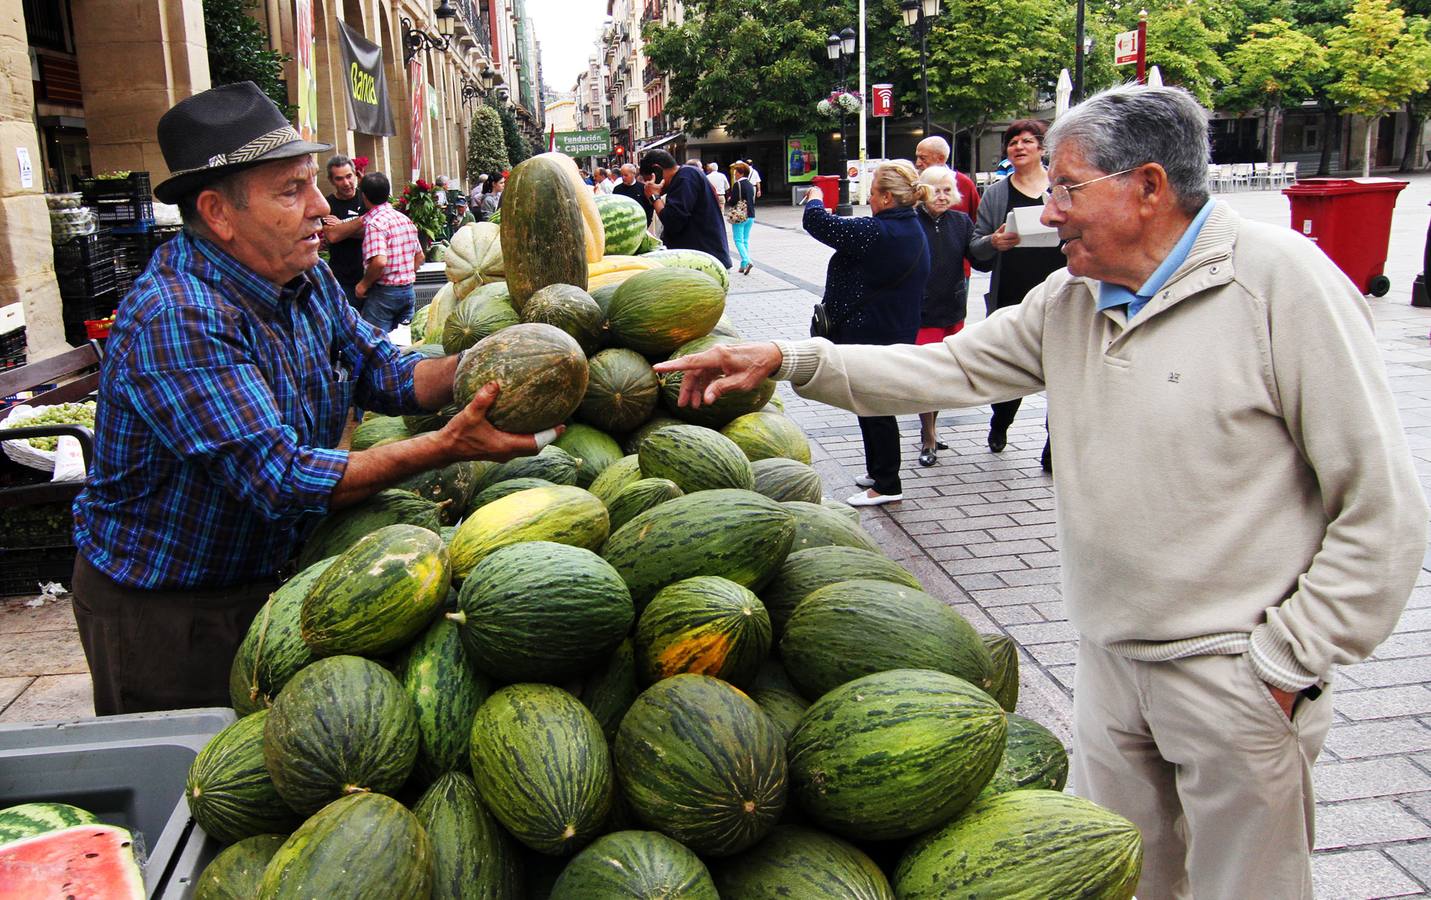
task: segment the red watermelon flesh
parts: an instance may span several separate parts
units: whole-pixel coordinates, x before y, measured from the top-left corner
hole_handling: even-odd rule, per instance
[[[142,873],[136,859],[130,833],[124,828],[89,823],[18,840],[0,847],[0,885],[5,896],[39,900],[145,900],[145,889]]]

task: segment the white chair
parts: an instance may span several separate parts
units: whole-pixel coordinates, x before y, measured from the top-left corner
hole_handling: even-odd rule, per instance
[[[1299,163],[1296,161],[1283,162],[1283,184],[1292,184],[1296,182]]]
[[[975,173],[976,186],[982,189],[990,183],[990,177],[991,173],[982,171]]]
[[[1207,183],[1209,192],[1216,192],[1220,190],[1220,186],[1218,181],[1219,171],[1219,167],[1214,164],[1209,164],[1207,168],[1208,169],[1207,178]]]
[[[1253,174],[1251,182],[1251,186],[1255,189],[1269,189],[1272,187],[1271,172],[1269,162],[1253,163]]]
[[[1233,166],[1230,164],[1221,164],[1216,167],[1218,172],[1216,180],[1217,188],[1220,191],[1232,190],[1234,186],[1233,171]]]
[[[1234,189],[1239,190],[1250,187],[1253,173],[1253,164],[1249,163],[1232,164],[1232,184]]]

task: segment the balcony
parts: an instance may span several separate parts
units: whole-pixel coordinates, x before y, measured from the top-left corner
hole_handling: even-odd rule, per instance
[[[645,100],[645,96],[643,91],[637,88],[634,88],[626,92],[625,99],[625,107],[628,109],[638,109]]]
[[[647,87],[655,81],[663,77],[664,73],[655,66],[648,64],[643,71],[642,86]]]

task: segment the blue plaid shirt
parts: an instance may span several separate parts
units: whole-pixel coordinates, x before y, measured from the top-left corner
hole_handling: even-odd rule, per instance
[[[281,287],[260,277],[212,243],[184,232],[161,247],[119,308],[103,361],[95,430],[95,457],[88,483],[74,504],[76,546],[86,559],[119,584],[142,589],[220,588],[276,574],[327,508],[347,463],[347,452],[336,449],[353,404],[391,414],[418,411],[413,378],[419,356],[401,353],[376,329],[359,319],[325,264]]]

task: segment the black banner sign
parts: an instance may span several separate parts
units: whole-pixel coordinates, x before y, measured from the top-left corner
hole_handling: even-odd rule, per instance
[[[368,41],[340,20],[342,39],[341,43],[348,112],[352,130],[356,132],[381,136],[390,136],[395,134],[382,60],[381,47]]]

